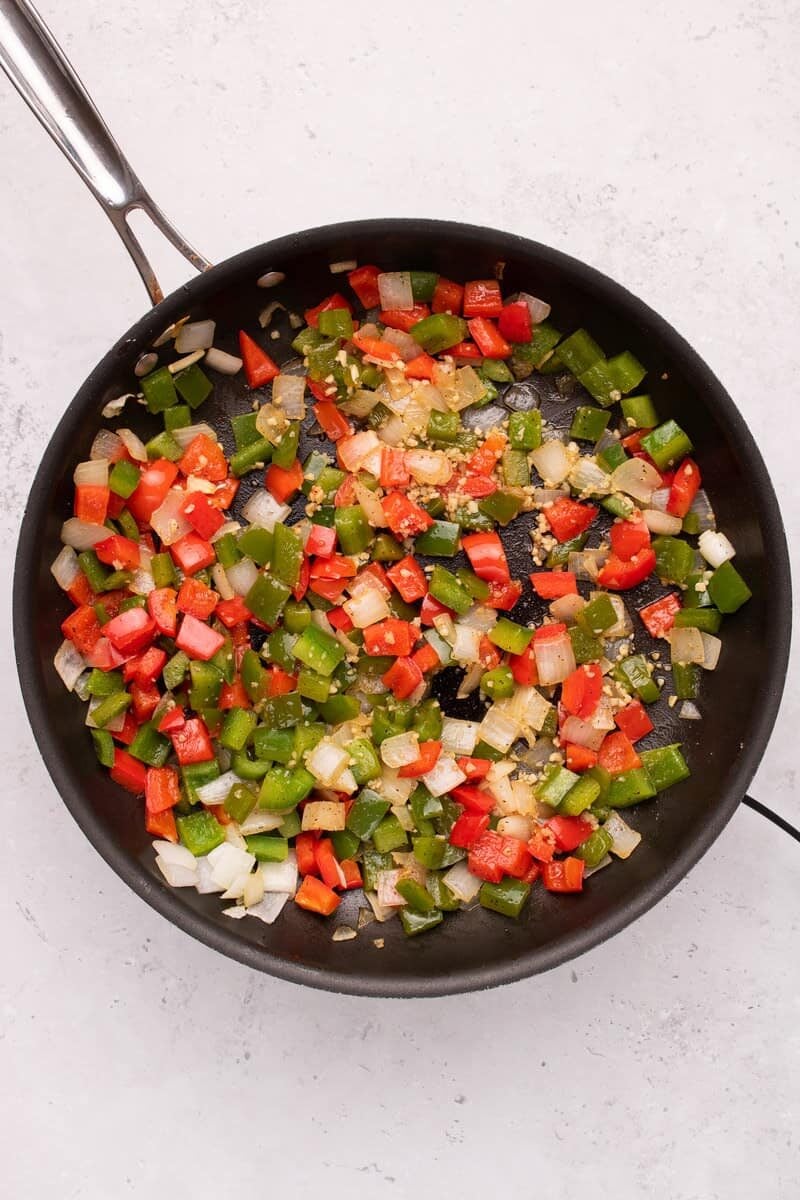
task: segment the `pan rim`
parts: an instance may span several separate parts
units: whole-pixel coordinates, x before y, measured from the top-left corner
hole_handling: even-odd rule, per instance
[[[459,970],[443,978],[408,971],[377,976],[313,967],[274,956],[267,948],[239,940],[235,933],[185,906],[176,890],[158,887],[144,867],[123,850],[97,820],[66,773],[61,754],[50,737],[50,722],[35,668],[35,635],[27,600],[28,582],[35,574],[37,538],[18,540],[13,583],[13,629],[16,661],[23,701],[40,753],[56,789],[81,830],[110,867],[138,895],[173,924],[211,948],[247,966],[295,983],[343,994],[393,998],[430,997],[464,993],[515,982],[570,961],[618,933],[664,898],[711,847],[741,802],[763,756],[779,710],[787,673],[791,635],[791,579],[788,549],[778,500],[761,454],[735,402],[702,358],[666,320],[630,291],[600,271],[563,252],[515,234],[471,224],[425,218],[374,218],[313,227],[266,242],[234,255],[177,289],[126,331],[95,366],[66,409],[48,443],[30,489],[22,519],[39,523],[44,509],[42,484],[62,462],[73,422],[86,407],[106,372],[131,345],[151,340],[190,306],[238,278],[245,269],[270,267],[269,260],[302,249],[314,249],[355,236],[418,235],[457,236],[465,243],[495,244],[499,255],[517,250],[534,255],[594,292],[599,300],[649,328],[654,340],[681,358],[716,414],[724,418],[760,502],[759,522],[774,576],[773,602],[775,615],[765,656],[768,667],[765,702],[753,717],[749,735],[726,788],[690,842],[664,870],[611,910],[550,945],[536,948],[506,963]]]

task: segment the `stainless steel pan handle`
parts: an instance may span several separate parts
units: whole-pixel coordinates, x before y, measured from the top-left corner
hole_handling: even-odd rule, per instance
[[[153,269],[127,220],[130,211],[141,209],[165,237],[198,271],[206,270],[212,265],[187,242],[152,200],[117,144],[83,85],[42,19],[28,0],[0,0],[0,64],[30,108],[90,189],[113,224],[136,266],[154,306],[164,297]]]

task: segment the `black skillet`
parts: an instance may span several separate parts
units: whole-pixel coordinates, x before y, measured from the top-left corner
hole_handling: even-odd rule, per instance
[[[535,974],[575,957],[623,928],[672,889],[717,837],[744,796],[773,728],[785,677],[790,635],[790,574],[780,511],[759,451],[732,400],[700,358],[670,326],[630,293],[596,271],[547,247],[489,229],[431,220],[371,220],[318,228],[265,243],[210,269],[155,209],[40,19],[22,0],[0,0],[0,60],[17,87],[90,186],[126,242],[155,305],[103,358],[72,401],[51,439],[31,489],[14,577],[14,627],[19,675],[30,721],[49,772],[74,818],[106,861],[145,900],[180,928],[234,959],[285,979],[339,992],[384,996],[429,996],[484,988]],[[561,329],[587,325],[609,353],[630,348],[649,368],[647,384],[661,416],[672,415],[690,431],[720,525],[737,546],[737,565],[753,589],[753,601],[726,622],[720,668],[704,677],[701,722],[680,721],[663,698],[656,707],[653,743],[678,740],[684,744],[693,775],[657,800],[625,814],[644,837],[632,859],[599,873],[581,895],[559,899],[536,888],[521,921],[512,923],[480,909],[454,914],[435,935],[407,940],[397,923],[369,926],[353,941],[332,943],[332,926],[289,905],[274,926],[225,918],[218,897],[169,888],[158,876],[139,801],[116,787],[97,765],[83,725],[83,708],[64,689],[51,664],[68,606],[48,570],[59,549],[59,530],[70,510],[74,464],[86,457],[106,402],[131,389],[134,363],[166,327],[183,315],[216,319],[218,347],[235,351],[238,327],[252,329],[265,297],[274,295],[299,312],[333,289],[328,263],[348,259],[378,263],[385,269],[426,268],[457,279],[491,277],[501,260],[505,291],[528,290],[548,299]],[[125,221],[128,211],[141,207],[203,273],[166,299]],[[242,378],[221,378],[203,416],[226,437],[227,418],[250,407]],[[528,538],[515,524],[506,542],[514,575],[525,579],[531,567]],[[267,269],[286,273],[278,293],[260,291],[255,282]],[[438,692],[453,715],[460,709],[445,672]],[[146,414],[124,413],[144,437],[154,428]],[[538,615],[538,602],[527,594],[517,611],[526,618]],[[545,394],[545,414],[557,421],[564,408]],[[353,916],[358,896],[350,893],[342,907],[343,921]],[[269,344],[270,352],[288,358],[288,337]],[[255,475],[243,485],[240,503],[260,481]],[[650,582],[641,602],[662,590]]]

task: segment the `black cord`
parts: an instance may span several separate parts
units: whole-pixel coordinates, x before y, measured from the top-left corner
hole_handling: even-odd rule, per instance
[[[745,796],[743,800],[744,804],[772,822],[779,828],[791,836],[800,843],[800,831],[783,818],[764,805],[750,796]]]

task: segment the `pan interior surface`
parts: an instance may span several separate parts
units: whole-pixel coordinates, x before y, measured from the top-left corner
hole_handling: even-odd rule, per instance
[[[148,903],[189,933],[235,959],[289,980],[343,992],[389,996],[438,995],[491,986],[538,973],[583,952],[622,928],[672,888],[718,835],[744,794],[765,747],[780,701],[788,656],[790,600],[789,567],[780,515],[766,470],[745,423],[718,381],[685,342],[644,304],[602,275],[555,251],[508,234],[445,222],[386,219],[323,227],[259,246],[222,264],[174,293],[121,339],[97,367],[70,405],[52,439],[31,491],[18,550],[14,587],[14,619],[17,659],[24,697],[39,748],[67,807],[104,858]],[[657,729],[646,744],[681,741],[693,772],[690,779],[624,815],[644,838],[633,858],[595,875],[580,895],[559,898],[535,887],[518,923],[478,908],[455,914],[430,936],[406,939],[398,921],[368,926],[353,941],[331,942],[334,924],[355,924],[358,894],[347,894],[334,922],[322,921],[289,904],[275,924],[225,918],[218,896],[168,888],[157,871],[140,801],[114,785],[97,762],[83,723],[85,710],[64,688],[51,665],[69,604],[50,574],[62,522],[71,512],[73,472],[102,424],[131,426],[144,437],[158,431],[156,419],[129,403],[121,421],[104,422],[99,412],[108,401],[132,389],[134,363],[170,322],[184,315],[217,321],[216,347],[236,353],[238,328],[253,331],[259,311],[273,298],[300,312],[347,282],[329,273],[329,262],[351,259],[389,269],[425,268],[456,279],[491,278],[502,261],[504,293],[526,290],[550,302],[553,322],[565,333],[585,324],[609,355],[628,348],[649,368],[645,385],[662,419],[672,416],[689,432],[719,524],[737,547],[736,565],[752,588],[754,598],[725,624],[719,669],[703,676],[702,721],[681,721],[662,697],[651,713]],[[253,398],[241,377],[215,376],[215,393],[199,412],[231,447],[229,417],[249,410]],[[526,535],[508,543],[512,574],[525,580],[533,566]],[[279,362],[292,357],[285,319],[279,318],[280,340],[264,343]],[[256,279],[268,269],[285,272],[286,282],[272,292],[257,288]],[[540,616],[544,606],[526,594],[517,619]],[[255,471],[243,481],[235,512],[263,478]],[[305,449],[322,444],[305,433]],[[647,600],[664,590],[651,582]]]

